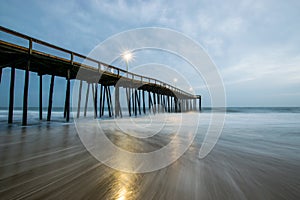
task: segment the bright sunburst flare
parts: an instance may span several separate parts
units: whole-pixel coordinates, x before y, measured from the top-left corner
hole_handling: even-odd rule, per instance
[[[121,54],[122,58],[127,62],[128,62],[133,59],[133,53],[131,51],[127,50]]]

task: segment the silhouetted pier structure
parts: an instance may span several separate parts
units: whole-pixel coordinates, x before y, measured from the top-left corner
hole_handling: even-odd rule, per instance
[[[28,96],[29,82],[29,72],[36,72],[39,77],[39,119],[43,119],[42,111],[43,106],[42,93],[43,75],[51,75],[47,116],[47,121],[51,121],[52,101],[55,81],[55,77],[66,77],[66,89],[64,111],[64,116],[68,122],[70,118],[70,92],[71,94],[70,81],[76,79],[80,81],[78,94],[77,119],[82,111],[80,103],[84,100],[83,116],[86,116],[89,97],[89,93],[92,92],[95,118],[104,116],[105,104],[107,107],[109,117],[122,117],[122,111],[119,98],[120,88],[125,88],[128,111],[129,116],[136,116],[148,112],[156,113],[161,112],[184,112],[194,110],[201,110],[201,96],[188,93],[173,86],[153,78],[139,75],[104,63],[99,61],[71,51],[25,35],[1,26],[0,29],[1,33],[21,39],[29,43],[25,45],[21,45],[16,42],[9,42],[3,38],[0,39],[0,83],[2,75],[2,69],[6,67],[11,67],[10,90],[8,116],[8,123],[13,123],[15,76],[15,69],[23,69],[25,74],[24,87],[22,121],[22,125],[27,125]],[[35,49],[35,45],[51,50],[57,51],[66,56],[55,55],[39,49]],[[83,82],[87,82],[87,89],[85,93],[85,99],[82,99],[82,88]],[[113,106],[111,87],[114,87],[115,100]],[[94,65],[86,65],[78,60],[86,60]],[[100,88],[100,93],[98,97],[98,85]],[[148,94],[148,98],[144,97]]]

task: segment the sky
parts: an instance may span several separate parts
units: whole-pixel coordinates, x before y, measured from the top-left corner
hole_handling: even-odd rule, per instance
[[[101,1],[95,0],[67,0],[63,1],[57,0],[47,1],[29,0],[25,1],[17,0],[1,0],[0,5],[0,25],[62,47],[86,55],[100,43],[112,36],[121,32],[137,28],[150,27],[157,27],[168,28],[182,33],[195,41],[204,49],[215,64],[223,80],[226,93],[226,100],[227,106],[300,106],[300,0],[230,0],[226,1],[220,0],[188,0],[184,1],[176,0],[164,1],[160,0],[144,1],[105,0]],[[8,106],[9,70],[4,69],[0,90],[1,99],[0,106]],[[22,95],[23,83],[23,74],[20,70],[16,73],[16,96]],[[54,96],[54,105],[63,105],[63,100],[64,90],[60,90]],[[203,82],[194,85],[197,94],[208,95],[202,86]],[[37,96],[36,92],[30,92],[31,96],[29,100],[31,106],[37,106]],[[66,82],[62,79],[57,79],[56,87],[58,88]],[[29,84],[33,91],[38,91],[38,86],[34,84]],[[21,98],[16,98],[16,106],[21,106]],[[209,98],[205,97],[204,105],[209,106]],[[31,77],[31,83],[37,82],[37,77]],[[45,77],[45,83],[49,82],[49,77]],[[45,84],[45,90],[49,87]]]

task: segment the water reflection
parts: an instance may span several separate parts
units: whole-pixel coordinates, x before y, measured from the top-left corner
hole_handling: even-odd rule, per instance
[[[134,199],[136,196],[136,190],[137,186],[136,184],[138,177],[138,175],[137,174],[125,173],[118,171],[116,171],[115,176],[116,179],[115,190],[116,188],[115,193],[113,199],[120,200],[125,200]]]

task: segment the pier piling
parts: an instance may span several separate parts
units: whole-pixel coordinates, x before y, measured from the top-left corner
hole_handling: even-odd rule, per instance
[[[202,111],[202,105],[200,104],[202,104],[201,100],[201,96],[200,95],[198,96],[199,102],[199,111]]]
[[[28,96],[29,80],[29,69],[30,61],[29,59],[28,64],[25,70],[25,78],[24,83],[23,104],[23,111],[22,124],[23,126],[27,125],[27,119],[28,103]]]
[[[42,101],[43,101],[42,96],[43,92],[42,85],[42,79],[43,75],[41,74],[39,74],[39,120],[42,120],[43,104]]]
[[[68,69],[67,74],[67,81],[66,96],[66,121],[69,122],[70,116],[70,69]]]
[[[102,101],[103,95],[103,85],[100,84],[100,92],[99,97],[100,95],[99,100],[99,117],[102,117],[102,107],[104,106]]]
[[[51,120],[52,104],[53,94],[54,82],[55,76],[53,75],[52,74],[50,84],[49,97],[48,106],[47,121],[50,121]]]
[[[143,113],[146,114],[145,100],[145,92],[146,91],[142,90],[143,100]]]
[[[98,116],[97,104],[98,92],[98,83],[95,83],[94,88],[95,86],[95,90],[93,91],[95,91],[94,102],[95,118],[99,117]]]
[[[88,101],[89,97],[89,93],[90,83],[88,83],[87,86],[86,96],[85,101],[84,113],[84,117],[86,117],[87,113]]]
[[[8,121],[8,123],[12,123],[13,121],[13,115],[14,99],[14,92],[15,76],[15,69],[13,66],[11,69],[10,84],[10,90],[9,105]]]
[[[80,111],[81,103],[81,99],[82,85],[82,80],[80,80],[79,91],[78,98],[77,113],[77,118],[81,117],[80,116]]]

